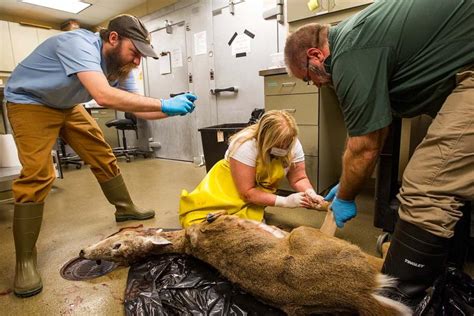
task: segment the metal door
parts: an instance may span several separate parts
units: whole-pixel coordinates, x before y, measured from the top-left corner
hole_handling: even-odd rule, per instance
[[[217,114],[217,123],[233,123],[248,122],[251,112],[255,108],[264,108],[263,77],[259,76],[259,71],[268,68],[270,63],[270,54],[278,52],[278,29],[281,28],[276,19],[266,20],[262,16],[265,4],[276,2],[262,0],[240,1],[213,0],[213,25],[214,45],[215,89],[236,87],[238,92],[226,91],[216,94]],[[241,47],[232,47],[237,44]]]
[[[170,98],[171,95],[189,91],[187,63],[186,36],[185,23],[182,22],[165,28],[152,32],[152,44],[160,55],[160,59],[156,60],[149,58],[147,61],[147,88],[149,96],[156,98]],[[156,153],[159,158],[187,161],[193,161],[192,142],[191,134],[196,132],[196,128],[195,115],[191,115],[170,117],[165,119],[153,121],[149,124],[154,140],[161,143],[161,147]]]

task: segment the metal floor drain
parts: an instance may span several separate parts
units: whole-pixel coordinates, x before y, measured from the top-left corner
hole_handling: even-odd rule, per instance
[[[117,263],[102,260],[99,264],[95,261],[85,259],[78,257],[71,260],[64,265],[61,269],[60,273],[63,278],[69,280],[85,280],[95,278],[106,274],[112,271],[120,265]]]

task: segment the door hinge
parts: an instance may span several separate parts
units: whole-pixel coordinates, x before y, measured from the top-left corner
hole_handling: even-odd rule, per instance
[[[271,19],[276,17],[277,21],[280,23],[284,23],[284,13],[283,7],[284,3],[283,0],[276,0],[276,5],[274,8],[270,9],[267,10],[263,12],[263,18],[266,20]]]

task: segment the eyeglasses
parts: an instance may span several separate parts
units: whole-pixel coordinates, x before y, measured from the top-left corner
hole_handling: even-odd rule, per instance
[[[306,75],[303,79],[303,81],[307,83],[307,85],[312,85],[313,83],[312,79],[311,81],[309,66],[309,56],[307,56],[306,71],[307,69]]]

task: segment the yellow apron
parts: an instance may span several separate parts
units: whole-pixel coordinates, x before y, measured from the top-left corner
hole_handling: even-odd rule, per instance
[[[182,226],[186,227],[203,221],[208,213],[220,210],[226,210],[228,214],[236,215],[240,217],[259,221],[263,221],[264,210],[264,206],[248,203],[242,200],[232,178],[230,164],[227,160],[223,159],[214,165],[194,191],[189,193],[185,190],[181,192],[179,211],[179,219]],[[257,188],[263,191],[271,193],[275,193],[278,187],[279,181],[284,177],[285,173],[281,159],[272,159],[270,167],[266,173],[262,169],[261,164],[257,163],[256,172],[258,176]]]

